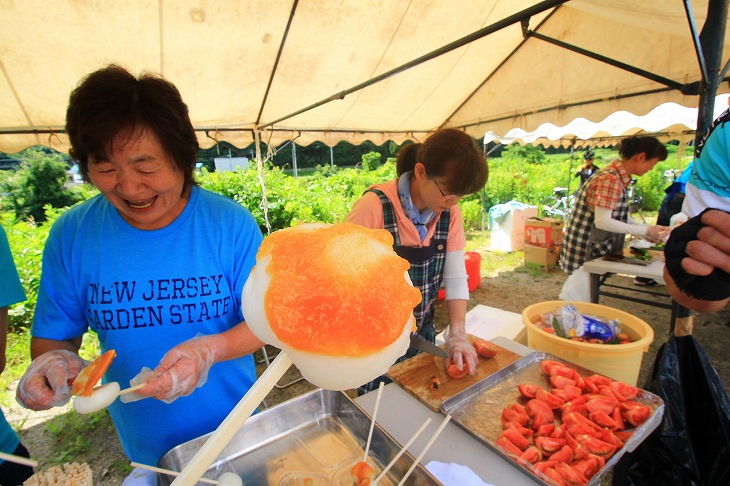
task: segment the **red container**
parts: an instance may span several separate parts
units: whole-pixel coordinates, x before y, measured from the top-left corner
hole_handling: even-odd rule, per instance
[[[471,293],[477,288],[478,288],[481,282],[480,266],[481,262],[481,254],[477,252],[466,252],[464,253],[466,269],[468,277],[468,288]],[[445,300],[445,289],[441,288],[438,293],[438,300]]]

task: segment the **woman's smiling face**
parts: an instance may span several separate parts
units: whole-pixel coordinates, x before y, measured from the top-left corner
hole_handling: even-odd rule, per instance
[[[176,167],[170,157],[163,149],[153,132],[149,130],[137,130],[117,134],[109,151],[109,160],[103,160],[89,156],[89,177],[94,185],[119,212],[126,222],[136,228],[144,230],[160,229],[168,225],[180,215],[186,205],[189,195],[189,190],[183,194],[184,176]]]

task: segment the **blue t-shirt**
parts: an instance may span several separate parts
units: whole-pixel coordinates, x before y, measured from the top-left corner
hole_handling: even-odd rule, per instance
[[[730,110],[725,110],[713,123],[708,132],[695,150],[695,157],[689,178],[685,187],[686,197],[681,211],[691,218],[699,214],[706,208],[715,208],[730,211],[730,166],[728,162],[730,158]]]
[[[26,296],[17,272],[4,228],[0,227],[0,308],[7,307],[26,300]],[[20,443],[18,435],[14,431],[7,422],[2,412],[0,410],[0,451],[5,453],[12,454]],[[5,461],[0,459],[0,465]]]
[[[243,207],[231,200],[194,186],[188,202],[181,214],[169,226],[147,232],[130,226],[103,196],[97,196],[63,214],[52,227],[43,255],[43,269],[32,335],[46,339],[65,340],[79,337],[88,329],[97,332],[103,351],[114,349],[117,354],[103,381],[117,381],[123,389],[143,367],[155,368],[165,353],[176,345],[197,335],[217,334],[233,327],[242,320],[241,294],[263,237],[254,217]],[[191,394],[169,404],[150,398],[126,404],[117,399],[109,408],[125,452],[131,460],[153,465],[171,448],[216,429],[222,421],[256,380],[253,356],[213,364],[206,383]]]
[[[4,228],[0,227],[0,308],[9,306],[26,300],[26,296],[19,277],[12,255]]]

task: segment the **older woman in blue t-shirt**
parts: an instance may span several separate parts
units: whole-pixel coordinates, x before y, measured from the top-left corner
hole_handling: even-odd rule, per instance
[[[147,384],[136,392],[137,401],[116,401],[108,408],[126,454],[135,462],[154,464],[172,447],[215,430],[257,378],[252,353],[263,345],[249,330],[241,310],[241,291],[253,265],[263,235],[251,214],[236,202],[197,187],[193,177],[199,144],[178,90],[170,82],[153,75],[134,76],[118,66],[110,66],[90,74],[70,95],[66,128],[82,177],[102,193],[66,212],[52,226],[44,253],[43,270],[31,340],[32,362],[21,381],[16,395],[21,404],[35,411],[61,405],[70,400],[69,384],[87,364],[77,355],[84,333],[90,330],[97,333],[103,351],[114,349],[118,353],[103,379],[126,387],[132,380]]]

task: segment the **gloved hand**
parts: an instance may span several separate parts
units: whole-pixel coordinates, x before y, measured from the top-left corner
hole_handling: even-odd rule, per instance
[[[150,397],[156,398],[167,403],[171,403],[179,397],[189,395],[197,388],[201,387],[207,380],[209,368],[227,351],[227,341],[219,335],[211,335],[192,338],[174,347],[164,355],[159,364],[154,370],[143,368],[141,372],[130,381],[131,386],[145,382],[149,384],[136,392],[124,394],[120,398],[123,402],[127,403]]]
[[[649,241],[653,243],[665,243],[668,238],[672,228],[664,226],[650,225],[648,228],[647,233],[645,238]]]
[[[36,411],[49,409],[53,407],[65,405],[71,397],[71,385],[76,376],[89,364],[77,354],[67,350],[53,350],[40,355],[32,361],[19,383],[16,393],[16,400],[24,407]]]
[[[470,375],[476,374],[476,369],[478,358],[475,348],[469,341],[466,334],[466,331],[462,328],[454,330],[450,327],[446,337],[445,348],[450,357],[445,364],[447,368],[452,364],[456,364],[457,368],[463,370],[466,365]]]

